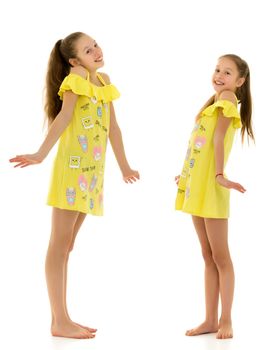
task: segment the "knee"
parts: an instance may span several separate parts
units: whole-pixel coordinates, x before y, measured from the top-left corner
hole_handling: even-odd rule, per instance
[[[72,236],[70,233],[66,235],[59,235],[53,234],[50,240],[49,246],[49,250],[50,250],[58,255],[62,257],[66,257],[73,248]]]
[[[213,254],[213,259],[215,263],[219,269],[224,269],[231,265],[231,259],[229,254],[226,254],[221,253],[217,254]]]
[[[206,266],[210,266],[210,265],[214,264],[213,256],[212,255],[212,251],[209,249],[202,249],[202,255]]]

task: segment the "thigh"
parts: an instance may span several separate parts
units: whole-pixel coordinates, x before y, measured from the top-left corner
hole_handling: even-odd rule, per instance
[[[74,249],[73,248],[74,243],[77,235],[83,222],[84,222],[86,215],[87,214],[81,213],[80,212],[77,218],[75,223],[73,232],[71,242],[70,250]]]
[[[228,219],[215,219],[205,218],[204,220],[207,233],[207,236],[214,256],[228,255],[229,253],[228,242]]]
[[[192,220],[197,234],[200,242],[201,246],[203,252],[211,252],[211,247],[208,239],[204,218],[196,216],[192,216]]]
[[[54,206],[52,214],[52,225],[51,240],[54,241],[70,242],[72,238],[75,226],[75,222],[76,223],[79,216],[79,212],[75,211],[68,210],[56,208]]]

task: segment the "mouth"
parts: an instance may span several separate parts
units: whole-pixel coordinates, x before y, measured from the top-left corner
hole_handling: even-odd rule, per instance
[[[103,60],[103,56],[101,56],[94,61],[95,62],[102,62]]]
[[[225,84],[223,82],[216,80],[214,80],[214,83],[217,85],[223,86]]]

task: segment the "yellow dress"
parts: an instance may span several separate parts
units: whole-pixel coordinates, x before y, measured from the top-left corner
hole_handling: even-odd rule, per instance
[[[88,75],[86,80],[78,75],[72,73],[65,77],[60,87],[58,94],[63,100],[63,93],[69,90],[78,95],[71,122],[60,137],[57,154],[55,158],[47,204],[58,208],[78,211],[95,215],[103,215],[103,186],[105,159],[106,147],[110,124],[110,102],[119,97],[119,92],[113,84],[107,85],[99,74],[97,76],[103,86],[99,87],[91,83]]]
[[[221,107],[224,117],[233,118],[227,130],[224,141],[224,166],[225,168],[231,149],[236,129],[242,127],[240,116],[236,106],[231,102],[227,100],[220,100],[204,109],[195,125],[190,138],[187,153],[178,186],[175,208],[184,212],[197,216],[208,218],[229,218],[229,201],[230,191],[224,187],[220,186],[215,180],[216,170],[214,152],[213,138],[219,110]]]

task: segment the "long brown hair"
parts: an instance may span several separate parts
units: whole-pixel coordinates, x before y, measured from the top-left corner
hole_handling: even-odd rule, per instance
[[[236,95],[241,104],[240,113],[242,124],[241,132],[242,142],[244,141],[245,131],[249,139],[249,136],[254,142],[255,140],[254,135],[252,127],[252,100],[250,88],[250,72],[248,64],[242,59],[238,56],[234,54],[225,54],[219,58],[227,58],[232,60],[235,64],[237,68],[239,73],[239,77],[245,78],[245,81],[241,87],[237,88]],[[215,99],[215,95],[213,95],[205,104],[201,109],[199,113],[195,119],[198,119],[202,111],[209,106],[214,103]]]
[[[45,103],[44,108],[47,122],[49,126],[51,124],[61,109],[62,103],[58,95],[59,88],[61,84],[65,77],[69,74],[71,66],[69,62],[69,58],[76,58],[76,50],[75,45],[78,39],[85,34],[81,32],[76,32],[67,36],[66,38],[58,40],[52,49],[48,63],[46,78],[45,93]]]

